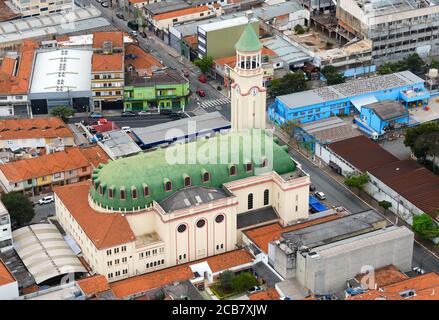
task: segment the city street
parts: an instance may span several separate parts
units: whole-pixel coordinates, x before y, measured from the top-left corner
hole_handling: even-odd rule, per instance
[[[114,121],[120,128],[124,126],[128,126],[134,128],[146,127],[166,122],[173,121],[169,116],[165,115],[161,115],[157,114],[158,115],[150,115],[130,117],[124,117],[117,115],[105,115],[105,118],[109,120]],[[70,119],[70,123],[75,123],[83,121],[86,123],[97,120],[92,120],[87,116],[75,116]]]
[[[39,223],[43,221],[48,217],[56,215],[55,214],[55,207],[54,203],[50,203],[50,204],[41,205],[37,204],[34,205],[35,215],[30,224]]]

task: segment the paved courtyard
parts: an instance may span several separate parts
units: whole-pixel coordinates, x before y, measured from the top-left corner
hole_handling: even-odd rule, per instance
[[[428,106],[430,107],[430,110],[425,110],[422,108],[417,108],[411,109],[409,110],[410,114],[410,117],[417,122],[422,123],[433,120],[439,119],[439,96],[434,96],[436,97],[431,97],[429,100]]]

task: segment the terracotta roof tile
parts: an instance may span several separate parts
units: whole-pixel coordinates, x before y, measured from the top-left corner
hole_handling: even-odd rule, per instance
[[[125,217],[118,213],[103,213],[95,211],[89,206],[88,199],[89,190],[91,186],[91,181],[84,181],[76,183],[54,188],[54,192],[65,206],[90,239],[98,249],[103,249],[135,241],[135,237]]]
[[[374,280],[378,287],[381,287],[389,285],[407,279],[409,277],[397,269],[394,265],[390,265],[375,270],[374,275]],[[364,275],[365,274],[360,274],[355,277],[357,281],[361,282],[361,280]]]
[[[107,163],[110,158],[108,156],[105,152],[99,145],[91,147],[83,148],[80,149],[81,152],[87,160],[93,167],[97,167],[100,163]]]
[[[78,146],[74,148],[70,148],[60,152],[44,155],[34,158],[15,161],[0,165],[0,170],[10,182],[14,183],[53,174],[82,168],[91,166],[89,162],[79,149]]]
[[[105,32],[97,32],[93,33],[93,48],[102,48],[105,41],[112,41],[112,47],[115,48],[123,48],[124,44],[123,32],[121,31],[107,31]]]
[[[92,56],[92,72],[107,72],[112,71],[123,72],[124,68],[124,58],[121,53],[113,54],[98,54],[94,53]]]
[[[10,68],[6,68],[6,72],[0,72],[0,94],[9,94],[14,95],[27,94],[33,61],[34,50],[38,48],[38,44],[36,42],[29,40],[24,40],[19,53],[19,59],[18,70],[16,75],[11,75]]]
[[[0,0],[0,22],[6,21],[19,17],[20,15],[11,10],[6,4],[4,0]]]
[[[269,289],[255,293],[249,296],[249,299],[252,300],[280,300],[280,296],[276,289],[275,288],[271,288]]]
[[[422,275],[385,286],[378,290],[370,290],[363,294],[356,295],[348,298],[348,300],[374,300],[378,299],[393,300],[439,300],[439,274],[432,272],[427,274]],[[415,295],[405,298],[400,295],[400,293],[407,290],[415,290]]]
[[[110,286],[117,298],[121,298],[145,292],[154,289],[162,287],[173,282],[189,280],[195,277],[189,265],[191,265],[206,261],[214,273],[235,267],[243,264],[252,262],[252,258],[247,251],[242,249],[232,251],[222,254],[203,259],[164,269],[154,272],[111,283]]]
[[[44,118],[24,119],[16,119],[0,120],[0,140],[26,139],[37,138],[46,138],[69,137],[73,137],[73,134],[66,124],[59,118],[55,117],[48,117]]]
[[[152,72],[154,68],[162,68],[163,66],[155,57],[148,53],[138,46],[133,44],[128,44],[125,49],[125,54],[128,55],[133,54],[138,57],[135,59],[126,59],[125,66],[132,65],[138,73],[141,70],[145,70],[149,73],[153,73]]]
[[[182,9],[177,10],[153,16],[153,20],[158,20],[156,21],[174,18],[178,17],[192,14],[199,13],[210,10],[209,7],[204,5],[204,6],[193,7]]]
[[[300,229],[314,225],[322,223],[331,221],[342,217],[344,215],[338,214],[335,214],[328,216],[305,222],[286,227],[282,227],[280,224],[276,223],[244,231],[244,233],[253,243],[259,247],[259,249],[268,254],[268,244],[273,241],[279,240],[282,233],[288,232]]]
[[[111,289],[107,280],[104,275],[97,275],[89,277],[77,281],[78,284],[86,295],[91,295],[106,291]]]
[[[0,258],[0,286],[15,282],[16,282],[16,280],[15,278],[6,266]]]

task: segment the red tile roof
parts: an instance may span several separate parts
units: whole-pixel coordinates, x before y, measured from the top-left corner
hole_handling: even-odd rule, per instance
[[[379,287],[381,287],[389,285],[407,279],[409,277],[397,269],[394,265],[390,265],[375,270],[374,273],[374,278],[375,284]],[[365,274],[360,274],[355,277],[357,281],[361,282],[361,280]]]
[[[439,300],[439,275],[433,272],[405,280],[396,283],[381,287],[379,290],[370,290],[363,294],[356,295],[348,298],[348,300],[374,300],[378,299],[393,300]],[[405,298],[400,295],[400,293],[407,290],[415,290],[415,295]]]
[[[153,16],[153,20],[158,20],[156,21],[174,18],[182,16],[194,14],[203,12],[208,11],[210,10],[208,6],[204,5],[204,6],[193,7],[181,9]]]
[[[276,289],[275,288],[271,288],[269,289],[255,293],[249,296],[249,299],[252,300],[280,300],[280,296]]]
[[[77,281],[78,284],[82,290],[87,296],[92,295],[106,291],[111,289],[107,280],[104,275],[96,275],[94,276],[88,277]]]
[[[286,227],[282,227],[280,224],[276,223],[268,225],[247,230],[244,231],[244,234],[261,250],[266,253],[268,253],[268,244],[273,241],[279,240],[282,233],[298,230],[303,228],[322,223],[327,222],[343,217],[343,214],[334,214],[328,216]]]
[[[92,56],[92,72],[111,72],[109,71],[118,72],[123,72],[124,68],[124,59],[123,54],[119,53],[115,54],[98,54],[94,53]]]
[[[112,43],[112,47],[115,48],[123,48],[124,44],[123,32],[121,31],[107,31],[105,32],[97,32],[93,33],[93,48],[97,49],[98,48],[103,48],[103,46],[104,42],[111,41]]]
[[[38,48],[38,44],[36,42],[29,40],[24,40],[19,53],[18,71],[15,75],[11,74],[11,70],[9,64],[5,69],[3,73],[0,69],[0,94],[23,95],[27,94],[28,90],[30,77],[33,61],[34,50]],[[12,63],[9,60],[7,63],[8,64]]]
[[[370,174],[377,178],[389,187],[423,211],[429,214],[434,218],[437,216],[436,209],[439,208],[439,177],[413,160],[401,160],[403,161],[392,162],[378,166],[368,170]]]
[[[0,170],[11,183],[14,183],[57,173],[88,167],[91,165],[85,156],[84,156],[78,147],[74,148],[69,148],[64,151],[58,152],[51,154],[44,155],[34,158],[15,161],[0,165]]]
[[[28,139],[35,138],[46,138],[69,137],[73,137],[73,134],[66,124],[59,118],[55,117],[45,117],[47,118],[21,119],[16,119],[0,120],[0,140]]]
[[[152,74],[153,68],[161,68],[164,66],[155,57],[148,53],[138,46],[134,44],[128,44],[125,49],[125,54],[128,55],[133,54],[138,57],[135,59],[126,59],[125,66],[132,65],[138,73],[141,70],[146,70],[147,72]]]
[[[89,206],[88,199],[89,190],[91,186],[91,181],[83,181],[76,183],[54,188],[54,192],[72,215],[76,221],[98,249],[104,249],[124,244],[135,241],[135,237],[125,217],[118,213],[103,213],[95,211]]]
[[[364,135],[360,135],[352,138],[335,142],[328,145],[329,149],[330,149],[342,158],[351,164],[360,171],[364,171],[379,166],[392,162],[399,161],[399,159],[384,149],[379,145]]]
[[[101,147],[97,145],[97,146],[81,148],[80,150],[89,163],[94,167],[96,167],[100,164],[103,163],[107,163],[109,159],[110,159],[106,153]]]
[[[20,15],[11,10],[6,4],[4,0],[0,0],[0,22],[6,21],[19,17]]]
[[[145,292],[154,289],[162,287],[173,282],[189,280],[195,277],[189,265],[191,265],[206,261],[214,273],[232,268],[244,264],[252,262],[252,258],[247,251],[242,249],[232,251],[222,254],[176,266],[150,273],[111,283],[110,286],[117,298],[121,298]]]
[[[0,286],[9,284],[15,282],[16,282],[16,280],[15,278],[6,266],[0,258]]]

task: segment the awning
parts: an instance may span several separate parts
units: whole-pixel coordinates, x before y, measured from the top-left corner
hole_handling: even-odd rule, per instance
[[[369,96],[367,96],[359,98],[351,99],[351,102],[360,113],[361,111],[361,107],[367,105],[377,102],[379,101],[372,95]]]

